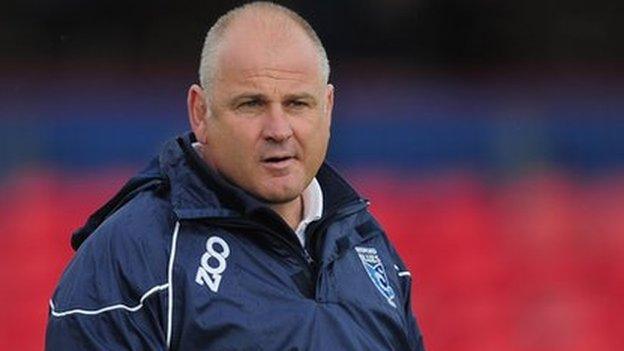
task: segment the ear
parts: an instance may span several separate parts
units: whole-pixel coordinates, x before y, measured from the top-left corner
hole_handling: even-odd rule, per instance
[[[326,90],[325,103],[325,116],[327,119],[330,126],[331,124],[332,115],[334,103],[334,86],[331,84],[327,84]]]
[[[187,103],[187,107],[190,125],[198,141],[203,144],[206,144],[208,140],[207,135],[207,119],[209,116],[209,110],[206,99],[206,94],[202,88],[198,84],[194,84],[188,89]]]

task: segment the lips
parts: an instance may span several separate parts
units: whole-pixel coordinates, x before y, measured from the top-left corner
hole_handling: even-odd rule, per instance
[[[269,163],[277,163],[289,160],[295,158],[292,156],[272,156],[263,159],[262,162]]]
[[[286,175],[297,158],[292,155],[272,155],[270,156],[264,157],[261,159],[261,163],[265,169],[266,169],[272,174],[276,176]]]
[[[277,149],[272,152],[267,152],[262,155],[260,159],[264,163],[277,163],[297,158],[296,152],[285,150],[278,151]]]

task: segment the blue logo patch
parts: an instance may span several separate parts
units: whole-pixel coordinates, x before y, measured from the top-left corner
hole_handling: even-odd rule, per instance
[[[381,293],[392,307],[396,308],[396,305],[394,301],[395,293],[388,280],[384,266],[375,248],[361,247],[354,247],[369,277],[375,286]]]

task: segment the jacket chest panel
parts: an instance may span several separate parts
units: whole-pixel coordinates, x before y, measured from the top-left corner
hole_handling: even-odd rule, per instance
[[[362,349],[362,345],[384,347],[385,338],[379,338],[365,331],[371,318],[378,319],[380,325],[401,331],[403,320],[400,309],[389,304],[387,296],[383,295],[375,284],[355,248],[348,249],[329,264],[319,270],[316,285],[316,295],[313,300],[302,294],[293,276],[302,269],[298,260],[290,260],[277,252],[258,247],[254,241],[239,237],[219,228],[208,228],[181,234],[178,244],[174,284],[175,310],[183,314],[183,322],[175,333],[180,336],[180,348],[191,347],[188,343],[191,339],[195,343],[209,342],[211,349],[225,349],[274,350],[295,347],[302,349],[330,349],[336,345],[323,345],[324,340],[343,340],[343,349]],[[388,286],[392,289],[398,289],[389,269],[393,267],[379,238],[365,242],[362,246],[378,250],[367,259],[372,262],[376,256],[384,265]],[[401,303],[396,295],[392,301],[397,305]]]
[[[293,273],[297,271],[296,261],[281,259],[279,252],[267,251],[242,238],[221,229],[210,228],[182,233],[178,243],[174,284],[175,310],[178,314],[177,343],[178,349],[243,350],[279,350],[284,346],[301,345],[303,351],[309,330],[314,323],[315,302],[302,295],[292,278]],[[204,348],[197,345],[210,345]]]

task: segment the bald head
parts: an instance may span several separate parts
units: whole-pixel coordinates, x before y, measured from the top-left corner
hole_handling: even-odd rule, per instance
[[[264,51],[269,55],[279,55],[280,50],[283,46],[293,44],[300,47],[307,45],[311,46],[316,53],[319,74],[323,84],[328,82],[330,68],[325,50],[318,36],[309,24],[300,16],[291,10],[279,5],[268,2],[252,2],[232,10],[219,18],[209,31],[206,37],[202,52],[199,72],[200,82],[203,88],[208,91],[211,89],[223,58],[219,56],[223,48],[230,45],[248,45]],[[301,43],[301,38],[305,38],[306,43]]]

